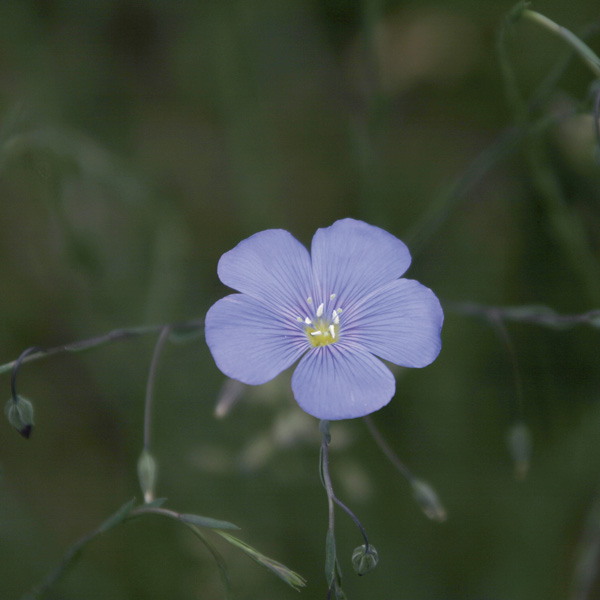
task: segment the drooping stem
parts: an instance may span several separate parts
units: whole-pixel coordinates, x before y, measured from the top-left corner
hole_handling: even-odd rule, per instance
[[[330,496],[334,503],[344,510],[353,521],[359,530],[365,542],[365,552],[368,553],[369,549],[369,541],[364,527],[356,515],[340,500],[336,496],[332,486],[329,468],[329,457],[328,446],[329,442],[327,437],[322,434],[322,449],[323,475],[326,488],[328,495],[328,499]]]
[[[600,59],[591,49],[587,44],[565,27],[559,25],[541,13],[529,9],[525,9],[521,12],[522,17],[536,23],[547,30],[563,39],[583,60],[592,71],[596,77],[600,77]]]
[[[382,451],[390,461],[409,482],[414,482],[415,478],[408,468],[398,457],[393,451],[384,438],[379,430],[375,425],[369,415],[362,417],[370,433],[377,444]]]
[[[144,416],[144,436],[143,447],[145,451],[149,451],[150,447],[151,431],[151,419],[154,384],[159,358],[165,343],[171,331],[171,327],[167,325],[163,327],[155,346],[150,366],[146,390]]]
[[[12,399],[15,404],[18,402],[18,397],[16,389],[16,379],[19,367],[28,355],[31,355],[32,353],[41,351],[41,349],[37,347],[32,347],[25,350],[13,364],[12,372],[11,377],[11,391]]]
[[[524,415],[524,406],[522,381],[518,365],[515,351],[510,337],[501,317],[496,314],[492,314],[490,320],[506,349],[511,365],[513,373],[513,378],[515,386],[515,392],[517,403],[517,409],[518,417],[522,422]]]

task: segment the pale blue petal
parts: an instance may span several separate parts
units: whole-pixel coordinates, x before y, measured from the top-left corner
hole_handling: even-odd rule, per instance
[[[320,419],[336,420],[356,418],[372,413],[387,404],[395,394],[395,380],[389,369],[378,359],[360,347],[341,347],[337,343],[313,349],[302,358],[292,377],[292,388],[296,400],[303,410]]]
[[[310,257],[307,249],[287,231],[273,229],[260,232],[242,241],[234,248],[222,256],[218,264],[218,276],[224,284],[238,291],[249,295],[271,306],[287,308],[304,306],[308,297],[314,295],[314,288]]]
[[[311,247],[313,268],[316,280],[321,284],[322,299],[327,299],[332,293],[336,294],[335,304],[343,308],[374,290],[401,276],[409,267],[411,260],[409,251],[404,243],[389,233],[377,227],[352,219],[344,219],[335,222],[332,226],[317,230],[313,238]]]
[[[340,327],[340,344],[347,342],[359,344],[377,356],[401,366],[417,368],[426,366],[435,360],[441,350],[441,340],[440,336],[444,315],[438,299],[430,289],[413,280],[399,279],[376,291],[355,306],[342,313],[342,321]]]
[[[306,336],[290,318],[289,322],[279,315],[272,312],[261,302],[243,294],[232,294],[218,301],[209,309],[205,321],[205,333],[208,346],[219,369],[227,376],[247,384],[256,385],[267,382],[294,363],[309,347]]]

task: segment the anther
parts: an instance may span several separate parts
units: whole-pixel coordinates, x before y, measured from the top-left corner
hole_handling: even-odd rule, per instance
[[[335,292],[334,294],[333,292],[330,296],[330,300],[333,300],[336,296]]]
[[[329,331],[331,335],[332,338],[335,339],[335,330],[334,325],[330,325],[329,327]]]
[[[310,332],[310,335],[313,336],[322,335],[323,332],[319,330],[314,331]]]
[[[316,316],[320,318],[323,314],[324,310],[324,305],[325,304],[321,303],[318,308],[316,312]]]
[[[304,323],[308,325],[312,324],[311,318],[307,317],[304,319]]]

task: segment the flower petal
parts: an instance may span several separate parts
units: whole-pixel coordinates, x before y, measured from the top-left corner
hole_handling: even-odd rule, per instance
[[[314,288],[309,251],[287,231],[272,229],[257,233],[241,242],[234,248],[223,255],[218,264],[218,276],[224,284],[240,292],[245,293],[272,306],[295,307],[304,306],[308,297],[313,296]]]
[[[311,248],[313,269],[316,280],[322,285],[321,294],[325,300],[331,293],[336,293],[336,303],[344,308],[347,304],[401,276],[410,265],[411,259],[409,251],[404,243],[386,231],[366,223],[348,218],[337,221],[330,227],[317,230],[313,238]]]
[[[313,349],[302,358],[292,377],[292,388],[296,400],[303,410],[320,419],[334,420],[356,418],[372,413],[387,404],[395,394],[395,380],[391,372],[382,362],[360,347],[341,347],[337,344]]]
[[[226,375],[247,384],[256,385],[267,382],[294,363],[308,348],[306,337],[292,322],[288,323],[285,319],[269,310],[262,302],[243,294],[232,294],[218,301],[209,309],[205,321],[205,333],[208,346],[219,369]]]
[[[444,315],[438,299],[430,289],[413,280],[399,279],[376,291],[359,304],[351,307],[343,314],[344,320],[340,344],[348,341],[354,344],[359,344],[380,358],[402,366],[417,368],[426,366],[435,360],[441,350],[441,340],[440,336]]]

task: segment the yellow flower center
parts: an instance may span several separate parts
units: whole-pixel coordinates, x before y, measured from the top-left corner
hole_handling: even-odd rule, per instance
[[[325,346],[334,343],[338,341],[339,324],[335,324],[331,321],[320,319],[305,328],[310,344],[315,347]]]
[[[313,317],[306,316],[306,318],[298,317],[298,321],[303,324],[307,338],[312,347],[322,347],[337,342],[339,338],[341,308],[332,309],[330,316],[325,316],[325,304],[321,303],[315,312]],[[307,298],[307,305],[312,306],[312,298]],[[330,301],[334,300],[336,294],[331,294]]]

